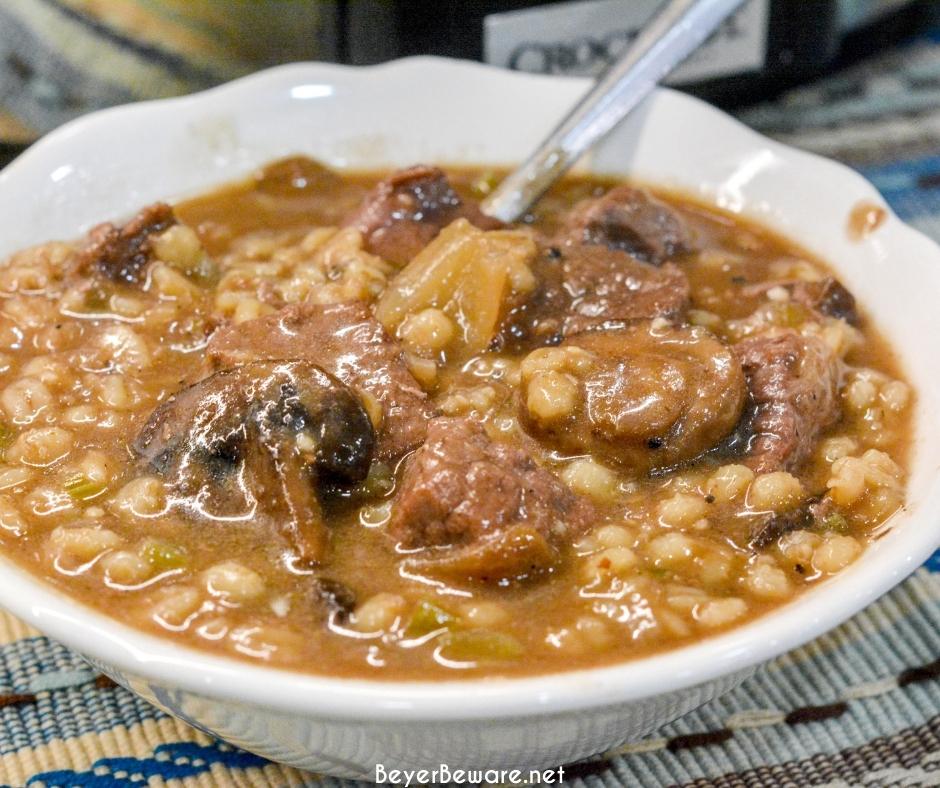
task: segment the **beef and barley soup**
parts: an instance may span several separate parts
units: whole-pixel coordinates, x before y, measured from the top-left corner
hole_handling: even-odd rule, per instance
[[[273,163],[249,180],[173,206],[153,204],[122,225],[102,224],[75,243],[49,243],[14,254],[0,266],[0,545],[7,554],[73,596],[133,626],[213,651],[318,673],[394,678],[545,672],[623,660],[687,643],[759,616],[853,563],[903,504],[911,393],[887,348],[845,287],[800,248],[760,228],[702,205],[600,178],[570,177],[518,225],[505,226],[480,212],[477,201],[498,181],[499,173],[420,166],[389,174],[339,174],[300,158]]]

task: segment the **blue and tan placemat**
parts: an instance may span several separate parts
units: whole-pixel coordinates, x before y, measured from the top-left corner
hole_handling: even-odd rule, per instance
[[[615,786],[681,785],[738,788],[773,786],[940,786],[940,554],[906,582],[840,628],[806,646],[772,661],[736,690],[643,739],[565,770],[569,782]],[[0,777],[7,785],[40,788],[127,788],[143,786],[295,786],[320,784],[330,788],[355,784],[277,766],[218,742],[169,717],[95,673],[74,654],[7,616],[0,619]]]
[[[940,786],[940,552],[908,580],[840,628],[769,663],[737,689],[647,737],[567,770],[570,782],[582,786],[714,786],[725,788],[829,786]],[[214,740],[169,717],[89,669],[76,655],[0,612],[0,786],[126,788],[133,786],[316,786],[352,788],[353,784],[278,766]],[[743,119],[768,133],[848,162],[872,179],[902,217],[940,241],[940,32],[747,113]]]

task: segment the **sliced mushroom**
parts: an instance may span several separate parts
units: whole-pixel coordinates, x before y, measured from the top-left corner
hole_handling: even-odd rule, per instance
[[[475,542],[456,546],[434,547],[425,548],[419,556],[406,559],[402,564],[408,574],[439,579],[451,583],[475,582],[501,584],[534,579],[554,571],[563,561],[563,547],[552,543],[549,538],[531,525],[520,523],[479,539]]]
[[[763,551],[772,545],[779,537],[796,530],[811,528],[825,520],[834,510],[833,503],[830,498],[817,495],[803,501],[797,506],[788,510],[767,515],[752,527],[751,534],[748,545],[752,551]]]
[[[346,625],[352,612],[356,605],[356,597],[354,592],[346,585],[336,580],[322,577],[313,577],[302,593],[307,609],[313,611],[315,615],[323,615],[330,624]]]
[[[859,326],[860,318],[855,299],[852,293],[833,277],[827,277],[819,282],[803,283],[803,289],[806,294],[801,294],[799,285],[794,286],[795,297],[798,301],[801,297],[824,315],[844,320],[854,326]]]
[[[793,302],[819,315],[841,319],[853,326],[859,326],[860,318],[855,299],[851,292],[834,277],[828,276],[816,281],[792,280],[764,282],[747,286],[741,291],[746,297],[763,296],[770,290],[780,288],[786,290]]]
[[[185,389],[156,409],[135,441],[134,450],[149,469],[165,477],[178,505],[194,516],[217,521],[247,520],[265,513],[281,526],[303,563],[317,563],[323,560],[329,537],[321,511],[320,495],[337,486],[348,486],[366,478],[375,445],[375,436],[371,421],[358,398],[347,386],[315,365],[297,361],[249,363],[217,373]]]
[[[366,303],[353,301],[339,304],[297,304],[255,319],[223,326],[212,335],[205,354],[211,370],[235,367],[246,363],[287,359],[301,360],[317,365],[350,386],[375,407],[374,421],[378,435],[377,458],[392,462],[421,445],[426,432],[426,423],[433,413],[428,397],[410,372],[401,346],[387,334]]]

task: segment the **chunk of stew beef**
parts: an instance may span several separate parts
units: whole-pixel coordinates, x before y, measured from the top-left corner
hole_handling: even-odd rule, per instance
[[[612,189],[602,196],[582,201],[568,214],[553,242],[545,245],[532,267],[539,286],[526,300],[510,307],[495,343],[497,347],[515,351],[559,343],[565,338],[594,329],[623,327],[629,323],[661,317],[672,321],[682,315],[690,303],[690,285],[683,271],[668,259],[691,250],[691,237],[681,219],[665,205],[641,190],[625,186]]]
[[[564,236],[573,243],[603,246],[625,252],[642,261],[657,265],[691,250],[693,245],[690,233],[680,218],[666,205],[643,190],[627,186],[616,186],[600,197],[583,200],[570,213],[565,223]]]
[[[214,369],[222,369],[257,360],[299,359],[317,365],[354,389],[363,397],[378,432],[377,457],[387,460],[398,458],[422,443],[432,410],[426,394],[408,370],[400,348],[375,319],[364,302],[328,305],[302,304],[287,307],[273,314],[221,328],[210,339],[207,350],[209,362]]]
[[[739,421],[747,395],[742,367],[729,348],[703,328],[660,326],[640,322],[623,330],[595,331],[574,336],[559,347],[534,350],[521,364],[521,419],[527,431],[569,455],[589,454],[643,472],[671,467],[692,460],[714,448],[728,436]],[[571,408],[558,407],[558,392],[566,393]]]
[[[430,423],[426,444],[408,461],[396,499],[388,531],[404,550],[416,552],[406,563],[412,571],[455,580],[494,582],[525,578],[549,571],[558,564],[566,546],[589,526],[594,516],[593,506],[566,487],[553,474],[537,465],[522,448],[491,440],[477,422],[456,418],[437,418]]]
[[[563,338],[591,329],[620,326],[635,321],[660,317],[672,319],[681,315],[689,304],[690,286],[685,274],[674,264],[666,263],[657,268],[642,262],[625,252],[600,246],[570,243],[544,248],[532,267],[539,285],[527,300],[509,311],[497,338],[497,344],[515,350],[559,343]]]
[[[839,393],[841,378],[841,363],[829,346],[819,337],[805,336],[792,329],[781,329],[750,337],[736,344],[734,350],[743,367],[755,409],[752,420],[748,464],[758,473],[795,469],[808,458],[822,432],[836,422],[840,416]]]
[[[99,224],[89,232],[84,246],[79,252],[76,263],[78,272],[83,275],[97,272],[116,282],[127,284],[140,284],[152,259],[151,239],[176,223],[172,207],[164,203],[155,203],[142,210],[121,228],[109,223]]]
[[[422,249],[446,226],[458,218],[464,218],[481,229],[498,229],[502,223],[482,213],[476,204],[463,199],[455,192],[443,172],[439,168],[419,165],[396,172],[378,184],[366,197],[361,205],[345,223],[362,231],[368,251],[396,264],[405,264]]]

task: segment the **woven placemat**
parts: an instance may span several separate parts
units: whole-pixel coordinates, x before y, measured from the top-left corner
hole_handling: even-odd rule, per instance
[[[909,579],[841,627],[810,644],[770,662],[737,689],[647,737],[565,770],[569,783],[578,785],[763,787],[768,786],[940,786],[940,552]],[[75,654],[0,612],[0,786],[106,788],[138,786],[352,786],[356,784],[285,768],[227,746],[173,719],[89,669]],[[786,141],[842,159],[872,179],[902,218],[940,240],[940,34],[923,37],[903,48],[743,114],[744,121]]]
[[[608,786],[771,786],[940,785],[940,579],[940,553],[928,565],[849,622],[807,646],[772,661],[735,690],[645,738],[565,769],[568,783],[601,781]],[[0,613],[0,781],[10,786],[106,788],[172,784],[187,786],[352,786],[356,784],[284,768],[220,743],[166,715],[88,668],[77,655]]]

